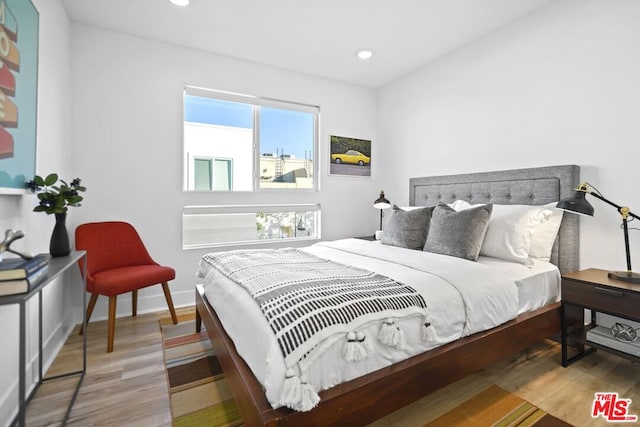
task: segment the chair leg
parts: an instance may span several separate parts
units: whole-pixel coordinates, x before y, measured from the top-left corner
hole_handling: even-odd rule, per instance
[[[169,288],[167,282],[163,282],[162,285],[163,290],[168,307],[172,318],[173,324],[177,324],[178,322],[173,303]]]
[[[107,352],[109,353],[113,351],[114,339],[115,328],[116,316],[116,308],[117,296],[109,296],[108,320],[108,341]]]
[[[132,291],[132,317],[136,317],[137,315],[137,303],[138,295],[138,291],[137,289]]]
[[[90,299],[87,309],[86,318],[87,326],[88,324],[90,319],[98,298],[98,294],[96,294],[92,293]],[[83,335],[83,331],[84,325],[81,324],[79,335]]]

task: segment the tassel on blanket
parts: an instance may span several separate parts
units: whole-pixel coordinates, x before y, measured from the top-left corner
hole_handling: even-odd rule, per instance
[[[378,335],[378,340],[382,343],[388,346],[394,347],[398,349],[404,349],[406,341],[405,338],[404,331],[395,325],[395,321],[391,319],[388,319],[383,322]]]
[[[346,361],[352,362],[364,360],[367,358],[372,349],[370,345],[366,340],[364,333],[360,332],[349,332],[347,335],[347,341],[343,348],[343,356]]]
[[[428,342],[432,342],[436,341],[436,337],[434,329],[431,321],[430,316],[426,315],[425,318],[424,323],[422,329],[422,339],[428,341]]]
[[[306,375],[303,374],[300,379],[301,385],[301,398],[297,404],[291,407],[296,410],[303,412],[308,411],[316,407],[320,400],[320,397],[310,384],[307,383]]]
[[[302,385],[300,380],[292,369],[287,369],[286,374],[286,378],[283,384],[281,392],[280,400],[280,404],[289,407],[293,407],[298,404],[302,399],[303,392],[302,391]]]

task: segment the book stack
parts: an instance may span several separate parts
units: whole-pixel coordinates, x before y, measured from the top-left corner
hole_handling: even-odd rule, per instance
[[[30,259],[14,258],[4,259],[0,264],[0,296],[26,293],[48,276],[48,264],[50,256],[47,254],[41,254]]]

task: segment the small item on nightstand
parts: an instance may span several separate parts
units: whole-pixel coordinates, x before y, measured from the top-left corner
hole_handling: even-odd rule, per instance
[[[611,332],[615,339],[621,342],[625,342],[627,343],[636,341],[638,337],[637,333],[638,329],[634,329],[631,325],[616,322],[611,328]]]

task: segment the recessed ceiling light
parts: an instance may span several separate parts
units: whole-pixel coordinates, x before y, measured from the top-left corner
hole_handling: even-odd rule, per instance
[[[185,6],[189,5],[189,1],[191,0],[169,0],[171,3],[177,6]]]
[[[370,49],[361,49],[356,53],[357,57],[363,60],[365,60],[370,59],[373,55],[374,52]]]

